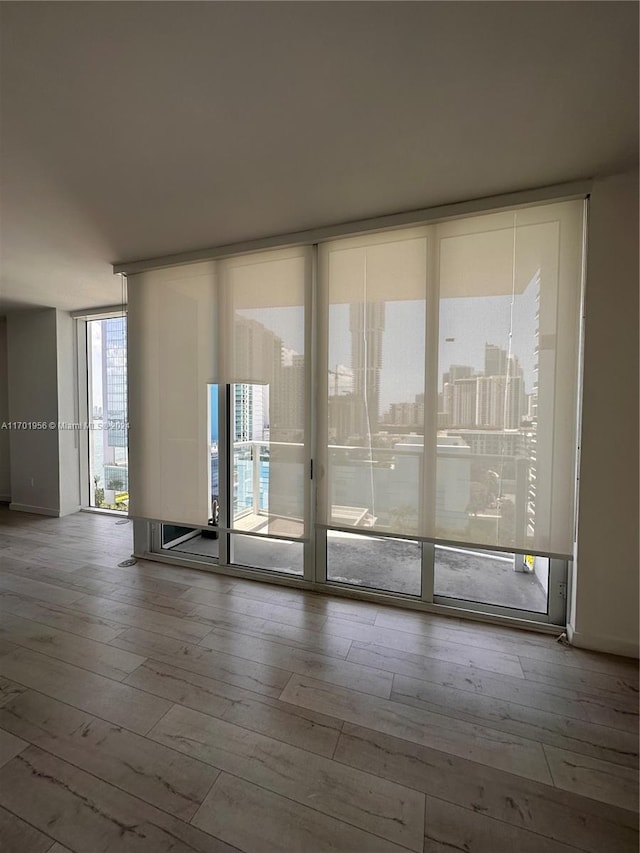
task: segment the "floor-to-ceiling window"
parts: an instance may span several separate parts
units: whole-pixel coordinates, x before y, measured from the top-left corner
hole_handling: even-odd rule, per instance
[[[78,320],[82,325],[81,346],[84,342],[83,356],[86,360],[86,398],[81,399],[86,408],[86,419],[79,425],[87,427],[80,442],[83,455],[83,484],[84,504],[95,509],[104,509],[127,512],[129,498],[128,463],[127,382],[127,320],[125,314]]]
[[[297,577],[305,582],[403,596],[416,602],[486,610],[540,620],[562,621],[566,564],[572,553],[575,486],[579,317],[582,268],[583,202],[569,201],[463,217],[430,224],[320,242],[316,247],[270,251],[138,274],[130,280],[133,399],[133,477],[136,514],[153,522],[155,550],[202,563]]]
[[[418,519],[423,511],[425,362],[427,331],[428,232],[426,228],[337,240],[320,248],[321,293],[319,310],[326,323],[322,336],[322,396],[326,404],[319,434],[326,475],[320,497],[326,525],[326,578],[331,582],[421,597],[422,588],[421,543],[408,537],[419,532]],[[377,536],[359,535],[358,531],[381,534]]]
[[[449,606],[527,614],[533,619],[557,617],[566,589],[565,567],[572,548],[582,227],[581,203],[563,203],[451,220],[422,228],[391,231],[331,241],[320,246],[321,371],[318,378],[326,405],[318,451],[327,474],[320,488],[319,558],[326,563],[326,578],[330,583],[394,592]]]

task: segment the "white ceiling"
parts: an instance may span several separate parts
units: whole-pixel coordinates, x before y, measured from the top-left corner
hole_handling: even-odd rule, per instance
[[[38,304],[74,309],[119,303],[120,283],[111,273],[111,263],[190,250],[618,171],[634,166],[638,158],[638,4],[634,2],[344,2],[340,3],[166,2],[61,3],[1,2],[1,191],[2,239],[0,309]]]

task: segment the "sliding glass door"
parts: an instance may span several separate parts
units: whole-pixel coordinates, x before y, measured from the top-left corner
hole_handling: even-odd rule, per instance
[[[138,451],[132,473],[141,490],[132,511],[161,522],[156,535],[156,550],[186,559],[303,576],[305,551],[311,538],[310,359],[311,250],[305,247],[255,254],[133,277],[130,283],[133,365],[132,373],[133,445]],[[149,380],[142,366],[159,358],[168,365],[164,381],[156,375]],[[163,532],[176,526],[180,535],[171,540]],[[158,425],[157,411],[167,415]],[[152,444],[144,440],[152,432]]]
[[[568,202],[452,220],[419,229],[406,229],[326,242],[319,249],[320,370],[317,379],[324,411],[320,422],[318,459],[327,476],[319,483],[319,553],[329,583],[394,593],[444,605],[517,614],[540,620],[556,617],[566,594],[566,562],[572,554],[576,450],[577,377],[583,221],[581,202]]]
[[[319,314],[321,324],[318,383],[324,411],[319,421],[319,465],[326,474],[319,484],[321,560],[326,560],[326,578],[329,582],[420,597],[422,593],[422,545],[415,539],[425,508],[425,404],[429,263],[429,234],[426,228],[340,240],[322,245],[319,255]]]
[[[576,458],[577,390],[584,203],[572,200],[321,242],[318,246],[261,252],[133,276],[129,283],[132,347],[132,476],[135,514],[165,525],[157,549],[243,573],[276,575],[319,586],[398,596],[417,603],[496,612],[542,621],[562,620],[566,589],[566,566],[572,555]]]

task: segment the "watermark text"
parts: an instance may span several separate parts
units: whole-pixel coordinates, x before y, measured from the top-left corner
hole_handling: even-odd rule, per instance
[[[78,431],[89,430],[101,431],[122,430],[129,430],[129,422],[122,420],[107,420],[105,421],[97,420],[88,422],[43,421],[4,421],[0,423],[0,430],[22,431],[33,430],[37,431],[56,430],[74,430]]]

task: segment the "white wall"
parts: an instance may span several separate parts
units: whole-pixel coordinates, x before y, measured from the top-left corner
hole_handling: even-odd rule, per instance
[[[10,420],[20,422],[58,422],[56,351],[56,313],[55,308],[11,313],[7,319],[8,362],[9,370],[8,393]],[[11,492],[12,508],[55,515],[59,515],[59,478],[57,429],[12,429],[10,449]]]
[[[588,264],[585,303],[585,338],[578,532],[568,635],[576,645],[638,656],[639,553],[638,548],[639,503],[638,497],[638,171],[594,181],[590,205]]]
[[[75,346],[75,322],[69,313],[58,310],[56,314],[58,399],[58,422],[74,423],[78,422],[77,403],[77,360]],[[58,435],[60,500],[60,516],[78,511],[80,507],[79,432],[75,430],[61,430]]]
[[[0,424],[9,422],[8,383],[7,338],[7,326],[6,317],[0,317]],[[11,494],[10,471],[10,431],[6,429],[0,429],[0,501],[6,502],[10,500]]]
[[[59,421],[76,422],[74,324],[69,314],[52,308],[11,313],[7,318],[8,418],[11,422],[45,424],[47,428],[11,429],[10,446],[11,509],[58,516],[79,510],[79,477],[78,434],[72,430],[58,430]]]
[[[8,383],[7,340],[7,326],[6,317],[0,317],[0,424],[9,422]],[[0,429],[0,501],[5,502],[9,501],[11,496],[10,467],[10,431],[6,429]]]

